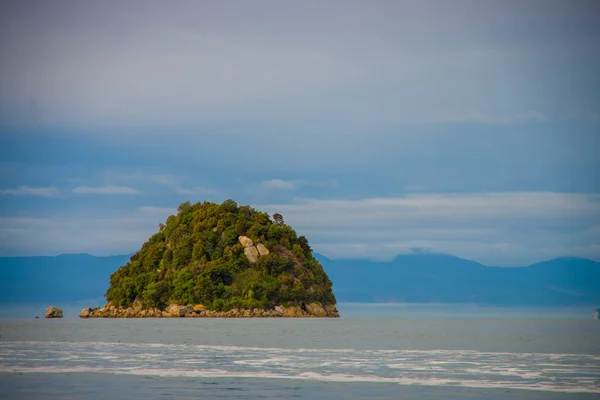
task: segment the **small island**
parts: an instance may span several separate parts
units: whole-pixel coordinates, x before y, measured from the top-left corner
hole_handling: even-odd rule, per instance
[[[166,221],[129,261],[110,276],[110,285],[105,295],[108,304],[101,308],[86,308],[79,315],[83,318],[227,317],[339,317],[330,279],[314,256],[306,237],[297,235],[280,214],[269,215],[247,206],[239,206],[234,200],[227,200],[220,204],[206,202],[193,204],[186,202],[179,206],[177,215],[169,216]]]

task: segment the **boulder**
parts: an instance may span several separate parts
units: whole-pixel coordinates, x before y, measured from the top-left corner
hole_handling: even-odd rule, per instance
[[[285,308],[281,306],[275,306],[274,309],[275,313],[277,313],[279,315],[283,316],[285,312]]]
[[[194,304],[193,311],[196,312],[200,312],[205,310],[207,308],[204,305],[200,304],[196,304],[195,306]]]
[[[244,253],[247,259],[250,263],[254,263],[258,260],[259,254],[259,253],[256,247],[252,246],[248,247],[244,247]]]
[[[287,317],[299,317],[306,316],[306,313],[301,307],[297,306],[290,306],[284,309],[284,316]]]
[[[333,304],[329,304],[324,307],[328,317],[339,317],[339,313],[335,305]]]
[[[93,310],[90,308],[86,308],[82,310],[79,315],[79,318],[89,318]]]
[[[138,299],[136,299],[133,303],[133,305],[132,306],[134,310],[139,312],[143,310],[144,307],[142,302]]]
[[[256,245],[256,247],[260,256],[265,256],[269,254],[269,250],[262,244],[260,243]]]
[[[45,314],[45,318],[63,318],[63,310],[59,308],[53,306],[49,306],[51,307],[48,307]]]
[[[306,311],[311,315],[317,317],[326,317],[328,316],[327,312],[320,303],[311,303],[306,305]]]
[[[179,305],[177,304],[171,304],[165,310],[167,315],[165,316],[179,317],[183,317],[187,314],[189,314],[193,312],[194,311],[192,307]]]
[[[254,245],[253,241],[249,238],[246,236],[239,236],[239,241],[242,245],[244,248],[253,247]]]

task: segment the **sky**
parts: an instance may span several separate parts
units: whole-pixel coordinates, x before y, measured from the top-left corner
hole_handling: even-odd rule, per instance
[[[398,254],[419,251],[448,253],[496,266],[519,266],[565,255],[600,259],[600,6],[597,1],[461,1],[274,1],[24,1],[3,1],[0,22],[0,256],[51,255],[63,253],[120,254],[134,252],[182,202],[235,200],[272,214],[278,212],[322,254],[332,258],[390,259]]]

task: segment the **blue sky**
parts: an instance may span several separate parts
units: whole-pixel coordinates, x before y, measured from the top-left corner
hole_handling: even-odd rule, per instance
[[[16,1],[5,3],[0,22],[0,255],[51,255],[67,252],[109,254],[133,252],[182,201],[222,201],[229,198],[271,213],[278,212],[320,252],[333,258],[352,257],[383,259],[418,249],[455,254],[491,265],[522,265],[559,256],[579,256],[600,260],[600,73],[600,8],[595,1],[325,1],[290,2],[272,1],[209,1],[143,2]]]

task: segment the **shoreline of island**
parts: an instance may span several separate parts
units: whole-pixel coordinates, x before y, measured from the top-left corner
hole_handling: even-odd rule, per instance
[[[324,305],[320,303],[308,303],[310,304],[292,305],[286,307],[282,305],[269,309],[254,308],[250,309],[236,308],[226,311],[210,310],[200,305],[192,306],[185,306],[176,304],[172,304],[164,309],[154,308],[130,307],[126,308],[118,307],[108,304],[101,308],[84,308],[78,316],[83,319],[96,318],[339,318],[339,312],[334,304]]]

